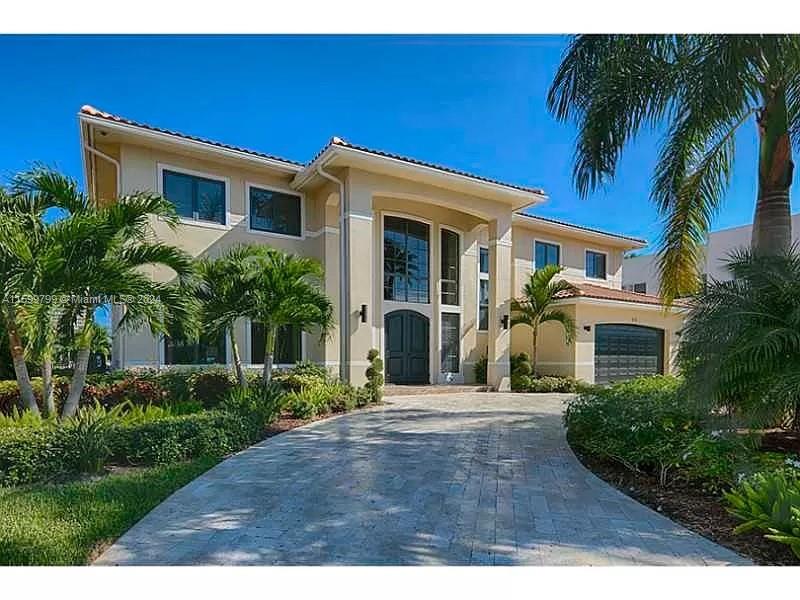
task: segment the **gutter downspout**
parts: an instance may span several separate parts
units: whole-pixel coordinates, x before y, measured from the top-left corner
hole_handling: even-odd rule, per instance
[[[121,196],[121,165],[116,159],[98,150],[94,146],[94,140],[93,129],[89,126],[89,141],[84,144],[84,150],[109,162],[115,167],[115,174],[116,190],[117,196]],[[96,171],[93,169],[91,181],[94,200],[97,201],[96,188]]]
[[[348,260],[349,254],[349,225],[348,221],[349,209],[349,203],[347,199],[346,187],[343,181],[323,170],[322,166],[317,166],[316,171],[318,175],[336,184],[339,189],[339,232],[339,266],[340,270],[339,343],[340,348],[339,369],[340,379],[344,382],[349,382],[349,346],[348,342],[349,322],[349,264]]]

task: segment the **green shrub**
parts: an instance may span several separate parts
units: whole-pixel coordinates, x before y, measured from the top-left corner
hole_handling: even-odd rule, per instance
[[[17,427],[0,429],[0,486],[14,486],[52,479],[70,471],[71,467],[67,464],[65,452],[66,440],[61,429],[53,426],[41,427]]]
[[[383,372],[383,362],[379,355],[379,350],[372,348],[367,355],[367,359],[371,364],[366,370],[367,383],[365,387],[370,395],[372,402],[377,403],[381,401],[383,394],[384,377]]]
[[[487,384],[488,368],[488,357],[484,355],[476,361],[473,367],[473,371],[476,384]]]
[[[188,378],[188,384],[191,399],[198,401],[206,408],[215,408],[236,384],[235,377],[229,370],[221,368],[211,368],[192,372]]]
[[[311,419],[331,412],[330,401],[333,395],[330,386],[319,385],[305,387],[298,391],[288,393],[286,397],[286,407],[294,418],[301,419]]]
[[[522,352],[511,356],[510,363],[511,374],[512,376],[516,375],[531,376],[533,372],[530,356],[526,353]]]
[[[734,534],[757,529],[767,532],[765,537],[771,540],[789,545],[796,556],[800,558],[800,477],[797,472],[774,471],[766,473],[760,473],[746,479],[733,490],[725,494],[725,498],[730,508],[730,512],[744,522],[735,529]]]
[[[576,393],[582,389],[581,382],[572,377],[558,376],[540,376],[542,377],[531,378],[531,382],[528,391],[535,393]]]
[[[219,405],[221,410],[238,415],[243,418],[252,420],[253,427],[259,433],[263,432],[264,428],[279,418],[285,403],[285,393],[279,385],[273,384],[265,388],[261,387],[249,387],[245,389],[237,387],[230,391]]]
[[[514,391],[526,392],[530,391],[531,385],[532,380],[530,376],[525,374],[511,374],[511,389]]]
[[[65,448],[66,454],[63,458],[71,468],[79,472],[94,473],[100,472],[111,454],[110,440],[113,435],[113,427],[124,405],[120,405],[109,411],[97,403],[94,407],[83,407],[79,409],[76,415],[67,420],[60,431],[68,441]]]

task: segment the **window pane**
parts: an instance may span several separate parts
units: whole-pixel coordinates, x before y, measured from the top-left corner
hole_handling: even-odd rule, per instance
[[[194,218],[193,199],[193,193],[194,186],[192,177],[187,175],[180,174],[165,170],[163,173],[163,196],[174,205],[178,214],[183,217],[190,218]]]
[[[560,250],[559,245],[536,241],[535,244],[535,268],[538,269],[542,268],[548,265],[560,265]]]
[[[299,196],[258,188],[250,187],[250,227],[255,230],[271,232],[297,236],[301,236],[301,200]]]
[[[204,337],[200,338],[199,342],[191,343],[175,338],[164,337],[164,347],[165,365],[192,365],[215,364],[227,364],[225,337],[221,335],[218,339],[210,340]]]
[[[224,182],[209,180],[207,179],[197,178],[196,191],[197,196],[196,203],[197,219],[224,224],[225,222],[225,186]]]
[[[489,298],[489,281],[485,279],[481,279],[479,282],[479,308],[478,329],[483,331],[488,330],[488,320]]]
[[[448,305],[459,305],[459,237],[457,233],[442,229],[441,234],[441,302]]]
[[[294,364],[300,361],[302,352],[301,337],[301,331],[297,326],[289,325],[278,329],[275,345],[275,351],[273,357],[274,364]],[[251,364],[263,364],[265,356],[265,337],[263,324],[256,322],[251,322]]]
[[[606,279],[606,256],[603,254],[591,251],[586,251],[586,273],[588,277],[602,279]]]
[[[489,253],[487,248],[480,247],[479,252],[479,265],[480,273],[489,274]]]
[[[425,224],[400,218],[386,216],[384,222],[384,299],[405,302],[427,303],[429,299],[429,227]]]
[[[449,313],[442,314],[441,329],[441,373],[456,373],[460,371],[459,367],[460,315]]]
[[[646,282],[642,282],[644,283],[637,283],[633,285],[633,291],[637,293],[647,294]]]

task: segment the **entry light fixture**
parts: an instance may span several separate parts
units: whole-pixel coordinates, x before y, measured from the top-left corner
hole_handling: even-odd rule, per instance
[[[509,329],[509,315],[507,314],[501,318],[501,321],[502,329],[507,330]]]
[[[368,308],[366,304],[362,304],[359,312],[360,318],[361,323],[367,323],[368,315]]]
[[[591,330],[591,325],[584,325],[583,328],[586,332],[590,332]]]

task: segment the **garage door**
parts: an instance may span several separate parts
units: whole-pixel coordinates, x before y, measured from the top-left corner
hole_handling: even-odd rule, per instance
[[[663,373],[663,330],[641,326],[616,324],[595,325],[595,383],[605,383],[629,379],[639,376]]]

